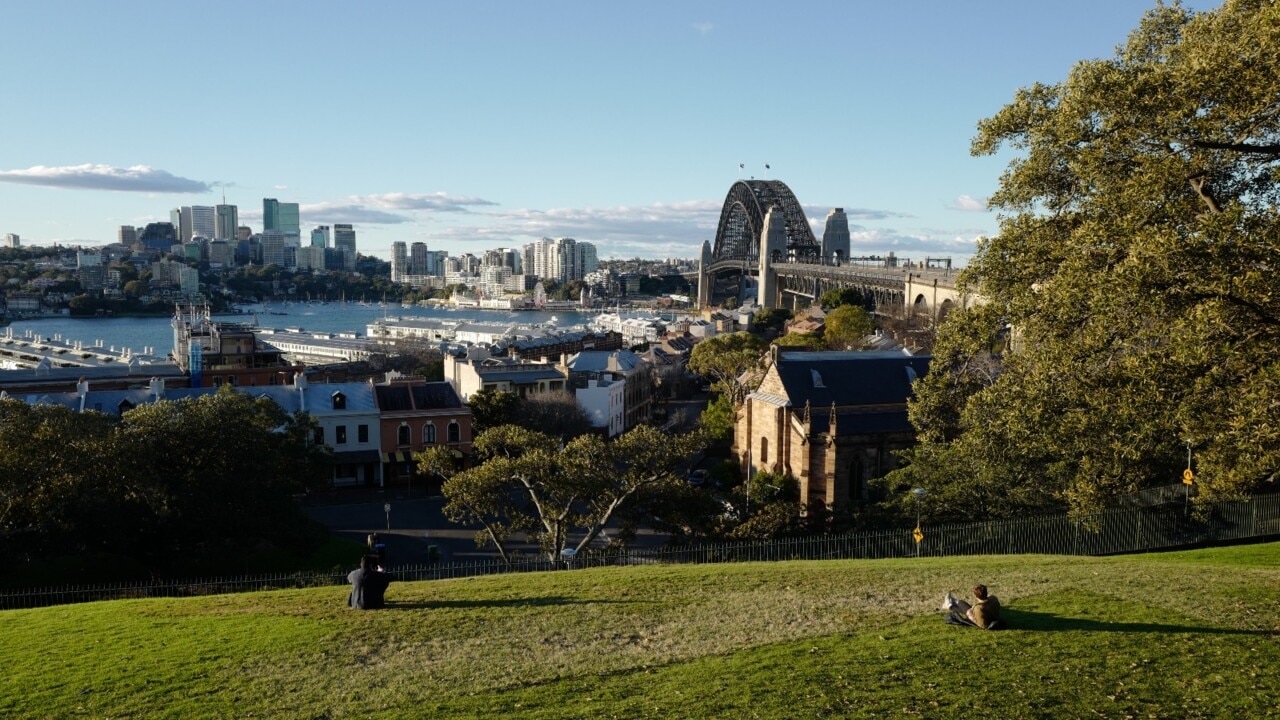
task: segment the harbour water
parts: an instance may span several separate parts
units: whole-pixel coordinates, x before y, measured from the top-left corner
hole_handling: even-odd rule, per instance
[[[413,306],[408,308],[397,306],[380,307],[355,303],[270,303],[243,307],[245,314],[221,316],[216,318],[231,322],[242,322],[270,328],[301,328],[309,331],[365,333],[368,324],[383,318],[434,318],[447,320],[522,325],[549,324],[564,328],[587,324],[590,316],[579,312],[501,311]],[[57,318],[14,319],[11,330],[14,335],[23,335],[28,331],[38,336],[81,341],[90,346],[101,340],[104,347],[129,348],[136,353],[142,353],[144,348],[154,348],[154,353],[162,357],[173,349],[172,317]]]

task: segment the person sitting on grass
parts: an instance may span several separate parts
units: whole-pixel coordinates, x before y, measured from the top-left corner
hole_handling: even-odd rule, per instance
[[[949,623],[975,627],[992,630],[1002,628],[1000,617],[1000,604],[998,598],[989,594],[988,589],[985,585],[979,584],[973,588],[975,602],[972,606],[962,600],[957,600],[948,593],[945,608],[949,612],[945,620]]]
[[[349,573],[348,580],[353,585],[348,601],[349,607],[363,610],[380,608],[384,607],[384,593],[390,582],[394,579],[392,575],[383,571],[382,567],[378,565],[376,556],[367,555],[361,558],[360,568]]]

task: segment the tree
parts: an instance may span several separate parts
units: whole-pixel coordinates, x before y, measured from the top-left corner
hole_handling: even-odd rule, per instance
[[[1151,9],[1113,58],[1079,62],[1062,83],[1025,88],[999,113],[980,123],[973,151],[988,156],[1007,146],[1017,152],[989,205],[1001,211],[999,236],[985,240],[960,279],[989,302],[977,311],[952,312],[940,328],[930,375],[920,384],[910,410],[923,442],[893,481],[920,484],[949,497],[958,512],[995,517],[1062,502],[1076,511],[1093,510],[1135,489],[1177,483],[1191,450],[1201,500],[1237,495],[1275,481],[1280,467],[1280,289],[1280,215],[1280,73],[1280,4],[1250,0],[1228,0],[1218,10],[1195,14],[1176,4]],[[989,354],[1007,323],[1017,340],[996,373],[990,369]]]
[[[827,313],[824,323],[824,339],[830,349],[858,349],[862,347],[864,338],[875,331],[875,322],[868,313],[859,306],[849,305],[841,305]]]
[[[793,318],[792,310],[785,308],[762,308],[755,316],[752,323],[755,329],[759,331],[772,331],[776,332],[780,331],[787,321]]]
[[[763,355],[767,347],[766,342],[758,336],[745,332],[738,332],[713,336],[698,343],[691,352],[687,367],[691,371],[713,380],[716,389],[730,398],[735,407],[742,403],[750,389],[739,383],[739,377],[751,370],[759,369]]]
[[[802,332],[792,332],[774,339],[772,343],[782,348],[815,351],[827,349],[827,341],[817,333]]]
[[[846,305],[861,307],[869,311],[874,310],[874,303],[872,298],[856,288],[834,288],[823,293],[818,300],[818,304],[825,310],[829,310]]]
[[[486,388],[472,394],[466,403],[472,412],[473,431],[477,436],[486,430],[515,422],[519,399],[514,393]]]
[[[735,425],[735,408],[731,400],[727,395],[721,394],[711,400],[700,416],[699,423],[712,439],[722,441],[732,439]]]
[[[441,453],[419,454],[419,470],[444,476],[445,516],[452,522],[481,526],[476,542],[495,547],[504,561],[511,562],[510,539],[514,533],[524,533],[540,547],[546,559],[556,563],[568,546],[580,552],[599,537],[607,524],[640,494],[683,483],[683,465],[705,442],[700,433],[669,437],[651,426],[640,426],[609,442],[595,434],[579,436],[562,446],[550,435],[510,425],[485,430],[475,439],[474,448],[482,463],[459,473]]]
[[[516,414],[517,424],[565,440],[590,432],[593,427],[591,418],[574,396],[567,392],[554,392],[531,395],[520,400]]]

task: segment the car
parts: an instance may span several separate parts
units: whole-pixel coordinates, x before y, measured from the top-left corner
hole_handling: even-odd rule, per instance
[[[704,469],[695,469],[689,473],[687,480],[692,486],[701,486],[707,482],[708,476],[708,471]]]

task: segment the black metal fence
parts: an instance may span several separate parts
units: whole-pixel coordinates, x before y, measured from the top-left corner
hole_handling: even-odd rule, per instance
[[[1179,502],[1143,508],[1114,509],[1075,520],[1064,515],[923,527],[923,539],[917,543],[910,529],[887,532],[869,532],[760,541],[706,544],[637,550],[617,549],[593,550],[556,562],[543,558],[521,557],[508,564],[496,559],[391,567],[399,580],[445,579],[518,572],[532,572],[621,565],[714,563],[808,559],[863,559],[1015,554],[1105,555],[1151,551],[1280,535],[1280,495],[1260,495],[1244,501],[1225,501],[1203,507],[1201,513],[1192,514]],[[346,585],[346,571],[333,573],[302,573],[52,587],[0,592],[0,609],[26,608],[111,599],[188,596]]]

